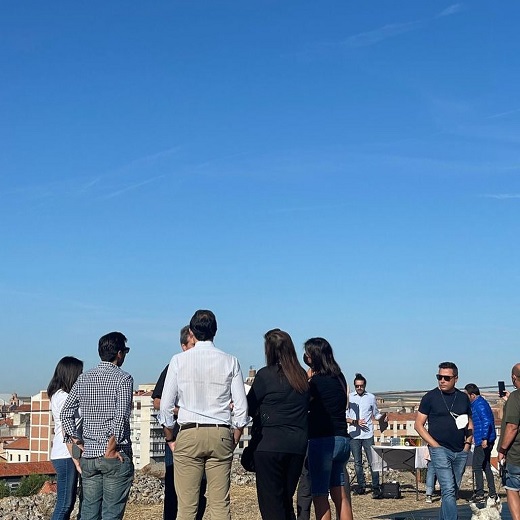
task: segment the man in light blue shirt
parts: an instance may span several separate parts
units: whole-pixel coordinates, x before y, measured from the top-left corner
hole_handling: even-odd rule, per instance
[[[379,472],[372,470],[372,457],[371,446],[374,445],[374,431],[372,419],[374,418],[382,422],[386,422],[386,413],[382,414],[378,409],[375,397],[373,394],[366,392],[366,380],[362,374],[356,373],[354,380],[354,384],[355,390],[349,394],[349,407],[347,411],[347,422],[349,425],[349,433],[351,437],[351,449],[354,459],[357,482],[357,488],[353,489],[355,494],[365,494],[366,481],[363,469],[363,464],[362,451],[364,451],[369,465],[372,479],[372,484],[373,498],[380,498],[379,476]]]

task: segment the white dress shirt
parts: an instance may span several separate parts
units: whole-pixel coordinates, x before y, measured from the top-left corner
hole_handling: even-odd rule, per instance
[[[173,427],[174,422],[172,410],[176,404],[179,408],[178,422],[181,426],[188,423],[211,424],[225,424],[240,428],[244,427],[249,421],[247,413],[247,402],[242,373],[237,358],[216,348],[212,341],[198,341],[193,348],[173,356],[169,366],[161,399],[160,412],[160,423],[169,428]],[[230,407],[233,401],[233,415]]]
[[[375,396],[371,393],[365,392],[360,396],[356,391],[350,393],[349,398],[349,407],[347,413],[348,418],[357,420],[364,419],[367,423],[363,426],[349,424],[348,432],[352,438],[366,439],[374,436],[374,429],[372,420],[373,416],[377,421],[382,417],[382,413],[378,409]]]

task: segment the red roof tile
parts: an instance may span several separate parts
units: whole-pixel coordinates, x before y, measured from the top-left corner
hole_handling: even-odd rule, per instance
[[[55,475],[56,473],[54,467],[50,461],[46,461],[44,462],[9,463],[0,463],[0,478],[19,476],[26,476],[32,474]]]
[[[21,437],[11,442],[5,446],[5,449],[29,450],[29,439],[26,437]]]

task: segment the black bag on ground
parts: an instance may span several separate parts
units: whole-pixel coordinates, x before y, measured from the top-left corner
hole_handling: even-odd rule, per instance
[[[397,482],[393,482],[389,483],[383,483],[381,487],[381,498],[387,498],[398,499],[402,498],[400,488],[400,484]]]

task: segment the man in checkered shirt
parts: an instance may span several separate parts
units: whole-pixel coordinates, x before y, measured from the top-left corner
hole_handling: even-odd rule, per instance
[[[132,404],[133,377],[120,369],[130,349],[126,346],[127,339],[121,332],[110,332],[99,339],[98,351],[101,361],[97,366],[81,375],[72,388],[60,414],[65,442],[78,445],[83,452],[79,464],[82,477],[83,502],[81,508],[81,520],[119,520],[123,517],[134,473],[129,422]],[[80,408],[83,421],[83,429],[82,438],[78,436],[73,414]]]

